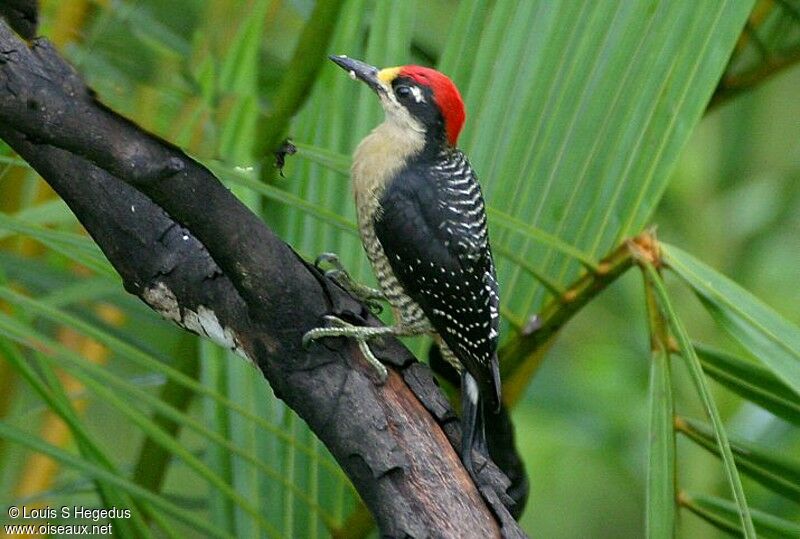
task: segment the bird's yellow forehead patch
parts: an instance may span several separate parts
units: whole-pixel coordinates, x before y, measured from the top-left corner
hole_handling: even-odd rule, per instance
[[[380,70],[377,75],[378,79],[382,81],[385,84],[390,85],[393,80],[398,76],[402,68],[400,67],[391,67]]]

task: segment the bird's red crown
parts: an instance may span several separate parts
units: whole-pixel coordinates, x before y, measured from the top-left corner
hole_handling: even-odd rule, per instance
[[[465,107],[459,91],[450,78],[434,69],[415,65],[409,65],[401,68],[399,74],[410,78],[419,84],[431,88],[436,102],[444,118],[445,128],[448,141],[451,145],[455,146],[465,120]]]

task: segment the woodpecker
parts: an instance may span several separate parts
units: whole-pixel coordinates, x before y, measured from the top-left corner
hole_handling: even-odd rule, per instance
[[[434,337],[444,358],[461,374],[462,406],[462,462],[473,477],[472,449],[486,453],[484,428],[485,414],[500,408],[501,388],[497,355],[499,323],[499,297],[495,269],[488,236],[484,199],[477,178],[465,155],[455,146],[465,120],[464,104],[454,83],[445,75],[431,68],[412,65],[380,69],[346,56],[330,56],[331,60],[350,73],[352,79],[364,82],[376,93],[385,112],[385,120],[357,146],[351,170],[360,236],[380,287],[380,292],[350,282],[341,266],[338,275],[364,300],[382,296],[392,307],[396,325],[385,327],[358,327],[332,316],[326,317],[332,327],[316,328],[305,334],[304,343],[323,337],[346,336],[357,340],[365,357],[385,375],[385,369],[373,355],[365,341],[381,335],[406,336],[428,334]]]

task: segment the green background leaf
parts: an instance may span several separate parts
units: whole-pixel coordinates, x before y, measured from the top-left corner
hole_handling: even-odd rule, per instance
[[[665,246],[666,261],[692,288],[718,323],[750,352],[768,367],[796,393],[800,396],[800,329],[771,309],[761,301],[729,279],[675,246]]]

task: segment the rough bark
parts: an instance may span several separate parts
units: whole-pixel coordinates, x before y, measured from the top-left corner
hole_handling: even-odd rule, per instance
[[[44,38],[26,43],[0,19],[0,137],[37,170],[71,208],[123,279],[126,290],[144,300],[149,306],[185,328],[212,337],[256,363],[276,394],[304,419],[344,469],[374,515],[383,535],[395,537],[519,537],[524,535],[503,504],[508,481],[491,461],[480,472],[480,488],[476,488],[453,449],[460,443],[458,420],[427,369],[395,340],[373,349],[391,367],[388,382],[381,386],[352,341],[332,340],[303,349],[300,338],[307,330],[320,325],[322,315],[333,312],[362,324],[380,324],[367,309],[297,256],[205,168],[176,148],[101,105],[79,76]]]

